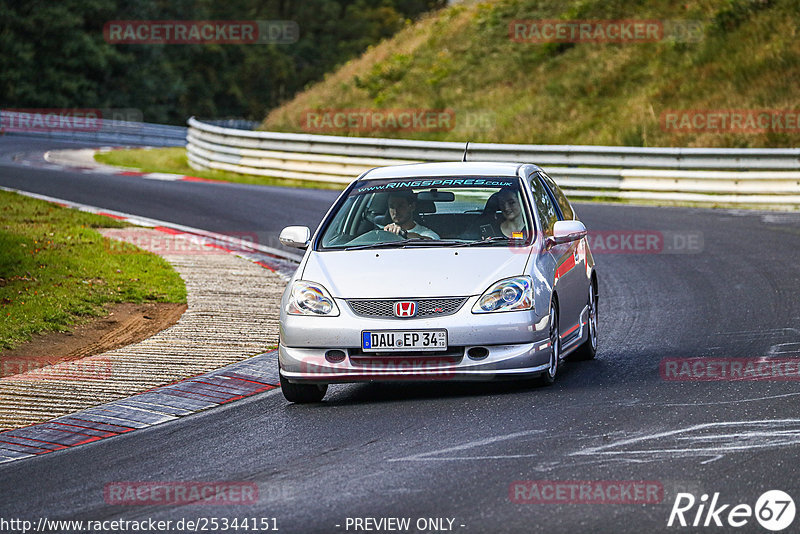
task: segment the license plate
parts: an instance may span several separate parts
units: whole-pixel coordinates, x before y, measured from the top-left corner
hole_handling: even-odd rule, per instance
[[[447,330],[417,330],[413,331],[391,330],[383,331],[362,331],[362,350],[366,352],[393,351],[439,351],[447,349]]]

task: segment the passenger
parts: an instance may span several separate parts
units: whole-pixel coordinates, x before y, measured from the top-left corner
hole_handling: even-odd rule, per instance
[[[504,188],[497,195],[497,205],[502,215],[502,219],[499,223],[500,233],[505,237],[522,239],[526,233],[525,221],[521,206],[516,192],[512,189]]]
[[[416,196],[413,192],[407,191],[397,191],[389,194],[388,204],[389,208],[389,214],[393,222],[383,227],[384,230],[397,234],[402,235],[407,232],[406,238],[439,239],[439,235],[428,228],[418,224],[414,219],[416,212]]]

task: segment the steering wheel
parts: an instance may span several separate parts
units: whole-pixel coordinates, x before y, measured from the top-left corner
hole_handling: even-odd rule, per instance
[[[382,241],[399,241],[407,238],[407,231],[402,228],[400,234],[398,234],[384,230],[382,228],[378,228],[374,230],[376,237],[381,238]]]
[[[408,237],[408,231],[402,228],[401,228],[399,233],[399,236],[403,239],[407,239]],[[392,233],[385,230],[383,230],[383,226],[373,221],[370,221],[375,225],[377,230],[381,232]]]

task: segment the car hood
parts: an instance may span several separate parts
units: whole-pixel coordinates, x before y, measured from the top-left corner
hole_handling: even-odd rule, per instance
[[[438,248],[377,249],[354,251],[340,251],[310,252],[301,279],[322,283],[335,298],[408,298],[480,295],[496,280],[523,274],[531,248],[489,247],[468,248]]]

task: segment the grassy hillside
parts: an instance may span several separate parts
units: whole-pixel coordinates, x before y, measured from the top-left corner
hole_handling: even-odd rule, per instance
[[[320,132],[330,134],[484,142],[650,146],[800,147],[800,124],[788,132],[674,132],[663,128],[659,117],[669,110],[800,110],[800,0],[774,0],[628,1],[620,0],[500,0],[452,6],[433,14],[363,54],[268,115],[261,129],[280,131],[308,131],[304,124],[307,109],[452,109],[455,113],[455,128],[444,132],[336,130]],[[509,37],[509,23],[516,20],[567,20],[647,19],[693,21],[700,29],[697,40],[689,42],[668,38],[646,43],[516,43]]]

